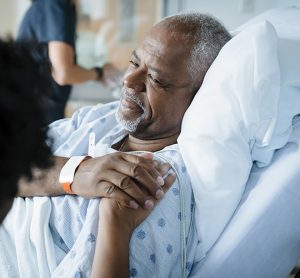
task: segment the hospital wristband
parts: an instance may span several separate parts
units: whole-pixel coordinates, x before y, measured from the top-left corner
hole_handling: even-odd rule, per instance
[[[69,194],[75,194],[72,190],[71,188],[74,178],[76,171],[81,163],[85,160],[92,157],[88,156],[73,156],[68,160],[61,170],[59,178],[59,182],[62,186],[64,191]]]

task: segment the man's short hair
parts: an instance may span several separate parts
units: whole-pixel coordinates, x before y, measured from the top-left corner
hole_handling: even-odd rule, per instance
[[[49,72],[50,68],[46,61],[39,60],[42,56],[39,49],[34,46],[23,43],[16,43],[12,41],[4,41],[0,39],[0,155],[1,159],[0,176],[0,199],[13,198],[17,192],[17,182],[21,176],[32,178],[32,167],[43,168],[50,166],[50,156],[51,152],[49,147],[46,143],[46,136],[47,130],[45,117],[42,106],[42,96],[47,90]]]
[[[191,52],[191,58],[188,67],[190,73],[194,80],[201,78],[200,82],[202,82],[202,78],[205,74],[223,46],[231,39],[231,36],[224,26],[216,19],[209,15],[198,13],[184,13],[167,17],[161,20],[157,25],[167,28],[170,32],[170,36],[178,37],[178,32],[180,35],[180,39],[184,38],[184,43],[191,43],[193,46]]]

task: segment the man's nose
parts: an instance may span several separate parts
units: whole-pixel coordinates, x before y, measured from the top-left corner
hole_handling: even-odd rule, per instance
[[[142,69],[138,69],[136,70],[125,74],[124,83],[127,87],[132,89],[136,92],[141,92],[145,91],[146,86],[145,85],[145,74],[146,74]]]

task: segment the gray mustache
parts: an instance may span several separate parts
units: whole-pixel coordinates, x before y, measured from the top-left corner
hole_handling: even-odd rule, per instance
[[[128,88],[124,88],[123,86],[122,91],[122,95],[128,98],[134,102],[144,111],[145,111],[145,107],[138,97],[131,92],[129,91],[133,91],[132,90]]]

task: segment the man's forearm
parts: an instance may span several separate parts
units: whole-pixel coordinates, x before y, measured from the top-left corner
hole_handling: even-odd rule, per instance
[[[62,168],[66,162],[67,162],[68,158],[60,157],[53,157],[53,165],[51,168],[43,170],[37,169],[33,169],[33,180],[29,181],[23,178],[19,181],[18,190],[18,196],[22,197],[43,196],[54,196],[61,195],[65,194],[65,193],[62,187],[59,183],[59,175]]]

